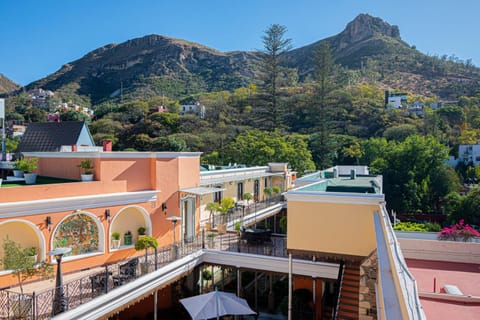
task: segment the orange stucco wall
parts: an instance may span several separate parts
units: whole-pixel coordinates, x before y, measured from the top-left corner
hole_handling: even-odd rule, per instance
[[[100,170],[97,174],[99,179],[103,181],[126,181],[126,191],[134,191],[152,189],[151,180],[151,168],[150,163],[151,159],[147,158],[143,158],[137,159],[138,158],[125,159],[101,159]],[[175,169],[172,173],[176,172]]]
[[[148,315],[152,318],[154,310],[154,298],[153,294],[147,297],[139,302],[126,309],[122,311],[118,314],[118,319],[122,320],[139,319],[147,318]],[[170,285],[158,291],[157,298],[157,313],[158,319],[162,319],[163,314],[162,309],[169,309],[172,305],[172,289],[171,285]]]
[[[27,185],[19,187],[13,187],[3,186],[0,190],[0,203],[8,202],[37,200],[79,196],[103,194],[106,193],[126,192],[126,181],[115,181],[107,183],[102,181],[94,181],[92,182],[71,182],[55,184],[41,185]]]
[[[75,259],[67,258],[62,262],[63,272],[68,273],[109,263],[144,253],[136,252],[133,246],[111,251],[111,232],[118,231],[123,235],[126,229],[131,231],[135,242],[138,226],[147,226],[146,221],[150,221],[152,235],[158,239],[160,247],[171,243],[173,239],[173,225],[167,218],[172,215],[180,215],[180,188],[199,186],[199,157],[181,157],[163,158],[147,157],[117,158],[109,156],[102,158],[91,157],[94,161],[96,182],[78,182],[44,185],[38,185],[4,188],[0,188],[0,203],[90,195],[99,195],[107,193],[147,190],[160,190],[156,201],[95,208],[79,208],[81,212],[89,212],[103,228],[103,251],[91,256],[79,256]],[[43,257],[51,248],[52,238],[56,228],[63,219],[73,213],[71,210],[62,212],[48,212],[0,219],[0,239],[14,231],[18,228],[22,229],[21,234],[29,235],[19,240],[23,247],[42,241],[35,230],[43,235],[44,243]],[[41,175],[75,179],[79,179],[80,169],[75,166],[83,159],[77,158],[52,158],[40,158],[38,172]],[[0,275],[0,288],[15,284],[15,279],[9,274]],[[13,219],[20,220],[20,224],[8,224],[9,228],[2,227],[2,223]],[[48,215],[54,224],[49,231],[45,222]],[[105,209],[110,209],[110,220],[105,219]],[[198,207],[195,213],[198,232],[199,212]],[[177,224],[176,234],[178,239],[182,224]],[[165,202],[168,209],[164,212],[161,204]],[[29,221],[33,226],[25,224],[21,221]]]
[[[289,201],[288,208],[287,231],[288,229],[287,245],[288,249],[304,250],[338,254],[342,254],[360,256],[366,256],[372,252],[376,247],[373,220],[373,212],[379,210],[378,205],[369,205],[333,203]]]
[[[305,289],[309,290],[312,294],[312,304],[311,306],[313,310],[313,289],[314,291],[313,283],[313,279],[308,277],[298,276],[293,277],[293,284],[294,290],[301,289]],[[322,297],[323,283],[321,279],[315,279],[315,309],[316,319],[320,319],[321,311]]]

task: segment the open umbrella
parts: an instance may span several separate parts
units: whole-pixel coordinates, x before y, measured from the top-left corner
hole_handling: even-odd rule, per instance
[[[217,288],[216,290],[208,293],[188,298],[182,299],[180,301],[191,316],[193,320],[197,320],[215,318],[225,315],[245,315],[256,314],[248,305],[245,299],[239,298],[235,294],[226,292],[219,292]]]

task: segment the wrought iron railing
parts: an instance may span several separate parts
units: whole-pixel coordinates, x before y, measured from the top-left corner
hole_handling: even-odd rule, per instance
[[[226,214],[217,213],[213,215],[212,220],[212,227],[215,228],[218,223],[223,223],[227,224],[233,222],[242,220],[246,216],[253,214],[255,214],[260,211],[276,204],[284,202],[284,197],[280,195],[278,196],[273,196],[264,200],[260,201],[254,201],[252,200],[247,203],[245,200],[241,205],[237,205]]]
[[[169,246],[157,249],[154,253],[145,254],[102,266],[103,270],[93,273],[81,278],[63,283],[63,287],[67,304],[67,309],[73,309],[99,296],[106,294],[118,286],[134,280],[143,275],[152,272],[165,265],[175,260],[204,248],[211,249],[283,257],[287,256],[284,237],[273,236],[270,241],[265,241],[250,243],[237,233],[229,233],[210,238],[203,231],[200,235],[187,241],[178,242]],[[22,294],[9,290],[0,290],[0,319],[29,319],[33,320],[48,319],[52,318],[52,310],[55,288],[29,294]],[[138,265],[133,276],[122,277],[122,269],[131,259],[138,259]]]

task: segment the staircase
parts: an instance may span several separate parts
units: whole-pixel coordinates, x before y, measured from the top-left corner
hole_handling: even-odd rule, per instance
[[[344,269],[342,285],[340,290],[340,294],[337,312],[337,319],[344,320],[359,320],[359,297],[360,271],[358,265],[349,265],[347,264]]]

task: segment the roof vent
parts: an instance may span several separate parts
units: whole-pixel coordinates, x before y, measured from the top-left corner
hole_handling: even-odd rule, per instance
[[[333,168],[333,178],[338,178],[338,172],[337,168]]]
[[[350,179],[356,179],[356,171],[355,169],[351,169],[350,174]]]

